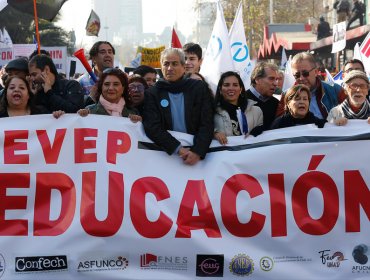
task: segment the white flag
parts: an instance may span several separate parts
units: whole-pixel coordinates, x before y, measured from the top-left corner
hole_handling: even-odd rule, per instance
[[[370,58],[367,58],[361,51],[361,47],[359,43],[356,43],[354,48],[354,52],[353,59],[357,59],[361,61],[362,61],[363,64],[365,68],[365,71],[369,77],[370,75]],[[366,38],[365,39],[366,41]]]
[[[213,92],[215,93],[216,89],[221,73],[228,71],[234,71],[234,67],[232,59],[229,40],[227,28],[224,17],[222,9],[220,2],[217,2],[217,14],[216,19],[211,36],[207,48],[200,72],[205,78]]]
[[[245,32],[243,21],[242,10],[242,2],[240,2],[232,25],[229,34],[229,38],[232,57],[235,71],[238,71],[243,81],[245,88],[249,90],[251,82],[250,78],[253,67],[252,62],[251,64],[249,49],[246,41]]]
[[[12,47],[13,46],[11,38],[8,33],[4,26],[4,28],[1,30],[0,28],[0,46],[1,48],[5,48]]]
[[[142,57],[142,53],[140,51],[135,58],[130,62],[130,66],[136,68],[140,66],[141,64]]]
[[[286,53],[285,48],[282,48],[282,56],[280,69],[286,69],[287,60],[287,56]]]
[[[295,79],[292,72],[291,65],[291,56],[290,56],[286,64],[285,72],[284,73],[284,81],[282,91],[285,92],[291,87],[295,84]]]
[[[0,11],[1,11],[8,5],[7,0],[0,0]]]
[[[345,49],[346,43],[346,22],[344,21],[333,25],[333,40],[332,49],[331,53],[336,53],[344,49]]]
[[[326,76],[326,81],[329,85],[334,86],[335,82],[335,81],[330,72],[325,68]]]

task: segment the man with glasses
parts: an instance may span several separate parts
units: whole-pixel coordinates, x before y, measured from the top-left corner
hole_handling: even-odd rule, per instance
[[[292,58],[291,67],[293,75],[296,81],[295,84],[303,84],[309,87],[311,95],[310,110],[315,116],[321,119],[326,119],[329,112],[332,108],[344,101],[346,97],[343,88],[336,84],[330,85],[322,80],[318,77],[319,73],[318,69],[316,68],[316,64],[314,56],[308,52],[302,52],[297,54]],[[282,114],[284,110],[284,98],[281,98],[277,114],[278,116]]]
[[[278,105],[279,101],[273,95],[278,87],[279,79],[278,66],[272,63],[260,62],[255,67],[252,72],[251,77],[251,85],[250,89],[246,91],[247,98],[251,99],[257,102],[256,106],[260,107],[263,113],[263,129],[268,130],[275,118],[276,112]]]
[[[212,97],[209,93],[207,85],[202,81],[191,79],[185,77],[185,55],[183,50],[175,48],[167,48],[161,54],[161,66],[163,78],[159,79],[155,85],[147,90],[145,98],[143,122],[145,132],[150,139],[170,155],[177,154],[182,159],[185,164],[192,165],[196,164],[199,160],[205,157],[213,137],[214,128],[213,121],[213,102]],[[186,147],[182,146],[181,142],[169,133],[169,130],[186,133],[194,135],[192,147]]]
[[[97,41],[92,47],[89,52],[89,56],[92,62],[92,67],[94,74],[98,77],[103,70],[108,68],[112,68],[114,64],[114,60],[115,50],[111,43],[106,41]],[[88,73],[83,74],[78,80],[84,91],[84,95],[90,95],[94,99],[95,94],[97,89],[93,80]]]
[[[343,81],[347,75],[354,70],[358,70],[363,72],[366,73],[364,65],[362,61],[357,59],[353,59],[346,61],[343,67],[343,71],[342,75]],[[370,88],[368,91],[367,99],[370,100]]]

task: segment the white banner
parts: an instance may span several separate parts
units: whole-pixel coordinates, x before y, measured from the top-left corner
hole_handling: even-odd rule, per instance
[[[332,53],[336,53],[342,50],[346,47],[346,22],[344,21],[333,25],[333,38]]]
[[[0,68],[7,64],[12,60],[23,56],[28,57],[36,48],[36,44],[13,44],[13,48],[0,48]],[[66,73],[67,67],[67,46],[53,47],[46,47],[42,46],[41,48],[49,52],[51,57],[53,61],[56,66],[58,72],[62,72]]]
[[[134,124],[126,119],[93,115],[83,118],[76,115],[66,115],[57,120],[50,115],[1,119],[0,125],[0,279],[195,279],[199,277],[214,277],[218,279],[237,279],[247,275],[252,279],[368,279],[370,270],[369,253],[370,183],[370,126],[364,121],[352,121],[345,127],[328,126],[322,129],[310,125],[265,132],[257,137],[230,137],[228,146],[221,147],[214,141],[206,158],[195,166],[185,166],[179,157],[158,150],[144,135],[141,124]],[[193,141],[190,135],[173,133],[185,144]]]

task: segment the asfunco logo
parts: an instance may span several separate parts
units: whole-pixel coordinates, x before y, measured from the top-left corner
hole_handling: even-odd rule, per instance
[[[0,278],[2,277],[5,271],[5,259],[1,253],[0,255]]]
[[[103,271],[110,270],[123,270],[127,268],[129,264],[129,260],[125,257],[119,256],[115,258],[109,258],[93,259],[81,261],[78,264],[77,271],[79,272],[98,271],[105,270]]]
[[[360,265],[354,265],[352,268],[352,273],[370,273],[370,266],[368,262],[368,254],[369,254],[368,250],[368,246],[364,244],[360,244],[360,245],[355,246],[352,252],[353,260]]]
[[[64,254],[59,256],[43,256],[21,257],[15,257],[15,272],[36,272],[59,271],[64,271],[68,269],[67,258]]]

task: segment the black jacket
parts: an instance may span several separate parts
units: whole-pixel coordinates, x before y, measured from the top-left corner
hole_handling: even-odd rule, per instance
[[[213,119],[213,113],[214,113],[212,96],[210,94],[207,86],[204,82],[192,79],[183,79],[178,82],[173,83],[160,79],[154,86],[149,88],[146,92],[144,106],[143,123],[146,134],[153,142],[161,147],[169,154],[174,153],[180,143],[177,139],[172,136],[167,130],[173,130],[172,120],[169,96],[168,92],[176,93],[177,92],[183,92],[184,98],[185,123],[188,134],[194,135],[194,143],[190,150],[197,154],[203,159],[207,152],[213,137],[214,128]]]
[[[313,113],[309,112],[307,114],[303,119],[294,118],[289,112],[275,119],[271,126],[271,129],[275,129],[282,128],[290,127],[298,125],[313,124],[314,124],[320,128],[323,128],[324,126],[327,121],[326,120],[317,118]]]
[[[46,93],[42,90],[38,92],[35,96],[35,104],[39,106],[43,106],[50,113],[54,111],[61,110],[65,111],[67,113],[76,113],[79,109],[84,108],[84,94],[81,85],[77,81],[73,80],[60,79],[56,78],[56,80],[51,90]]]

